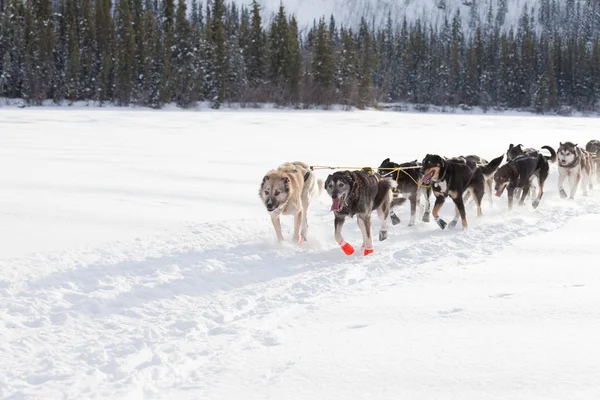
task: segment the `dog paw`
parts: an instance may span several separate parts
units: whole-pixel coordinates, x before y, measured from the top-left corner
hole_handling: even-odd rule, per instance
[[[458,220],[453,220],[447,225],[451,228],[455,228],[458,222]]]
[[[351,255],[354,253],[354,249],[353,246],[346,242],[342,240],[339,244],[341,248],[346,255]]]
[[[567,194],[564,189],[560,189],[559,193],[561,198],[567,198]]]
[[[588,196],[588,192],[583,192],[582,196],[587,197]]]
[[[415,226],[415,222],[413,221],[412,221],[406,226],[410,227],[414,227]]]
[[[439,227],[443,230],[446,228],[447,224],[444,220],[439,217],[436,217],[435,220]]]
[[[430,222],[430,215],[431,214],[427,213],[423,215],[422,221],[425,222]]]
[[[387,231],[383,231],[383,230],[379,232],[379,241],[383,241],[386,240],[388,236],[387,235]]]
[[[369,248],[361,247],[361,249],[363,253],[364,256],[375,253],[373,248]]]
[[[394,213],[392,212],[390,215],[391,221],[393,225],[397,225],[401,223],[401,221],[399,217]]]
[[[532,204],[533,208],[535,209],[539,206],[540,202],[540,200],[537,200],[537,199],[533,201]]]

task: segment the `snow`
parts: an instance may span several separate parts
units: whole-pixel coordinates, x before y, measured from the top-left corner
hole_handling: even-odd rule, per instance
[[[540,207],[534,211],[529,203],[508,213],[505,196],[483,205],[484,218],[476,219],[473,204],[466,207],[471,228],[442,231],[432,222],[408,228],[409,207],[398,209],[403,224],[390,228],[388,241],[376,242],[373,256],[345,256],[333,240],[333,220],[325,194],[309,210],[309,243],[276,245],[272,226],[257,193],[263,174],[283,161],[302,160],[314,165],[376,166],[385,158],[407,162],[437,152],[448,156],[478,154],[489,159],[503,154],[510,143],[539,147],[570,140],[583,145],[598,134],[598,118],[419,114],[371,111],[193,111],[46,107],[0,110],[0,355],[0,398],[155,399],[329,399],[333,398],[420,399],[592,399],[599,393],[600,275],[597,244],[600,219],[600,185],[586,198],[579,192],[574,201],[561,200],[557,193],[557,172],[554,164]],[[358,247],[360,234],[354,219],[344,226],[344,238]],[[291,238],[291,217],[282,220],[286,238]],[[451,219],[453,208],[448,201],[441,214]]]

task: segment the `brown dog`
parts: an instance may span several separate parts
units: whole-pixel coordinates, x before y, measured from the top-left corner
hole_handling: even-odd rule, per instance
[[[301,162],[283,163],[276,169],[268,172],[264,177],[259,190],[259,195],[271,217],[277,238],[280,242],[284,240],[281,228],[280,215],[294,215],[293,242],[298,243],[306,240],[308,226],[307,213],[311,202],[317,191],[321,193],[323,186],[323,180],[317,180],[307,164]]]

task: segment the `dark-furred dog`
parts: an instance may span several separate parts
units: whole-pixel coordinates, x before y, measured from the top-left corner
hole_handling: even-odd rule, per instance
[[[392,189],[396,187],[396,183],[392,178],[382,177],[376,173],[371,173],[364,171],[338,171],[328,176],[324,186],[332,201],[331,209],[334,213],[334,236],[336,241],[347,255],[351,255],[354,251],[353,247],[344,240],[341,232],[346,217],[357,215],[358,224],[363,236],[363,255],[373,254],[373,246],[371,220],[371,214],[375,209],[381,222],[381,228],[379,232],[379,241],[387,239],[387,221],[392,207],[403,203],[406,199],[394,199]]]
[[[468,226],[464,204],[463,195],[467,190],[472,192],[477,208],[478,217],[482,215],[481,204],[485,189],[485,181],[491,177],[502,162],[504,155],[500,156],[484,166],[478,166],[472,162],[463,158],[451,159],[446,159],[438,155],[427,154],[422,163],[422,176],[421,183],[427,185],[432,184],[436,200],[432,214],[441,229],[445,229],[447,223],[439,217],[439,211],[443,205],[447,196],[452,198],[456,207],[455,217],[450,223],[450,227],[455,227],[460,216],[464,229]]]
[[[465,156],[457,157],[460,158],[465,159],[465,161],[470,162],[476,166],[480,166],[488,164],[487,160],[479,156],[475,155],[469,155]],[[490,177],[485,180],[485,188],[487,189],[488,197],[490,205],[493,205],[493,195],[492,191],[493,183],[493,177]],[[470,192],[467,192],[467,194],[463,200],[466,202],[470,196]]]
[[[544,155],[536,151],[520,155],[513,158],[509,162],[498,169],[494,175],[496,194],[499,198],[507,187],[508,191],[508,206],[511,210],[515,193],[515,189],[522,189],[519,205],[523,205],[526,198],[530,190],[533,179],[537,178],[539,190],[532,203],[533,208],[538,207],[543,195],[544,184],[549,174],[549,161],[554,162],[556,159],[556,153],[550,146],[544,146],[541,148],[550,151],[550,157]]]
[[[421,165],[417,160],[400,164],[391,161],[388,157],[381,164],[378,171],[381,176],[388,176],[394,179],[397,184],[397,190],[395,194],[399,193],[409,200],[411,216],[408,226],[414,226],[416,217],[416,208],[419,203],[419,195],[423,196],[425,200],[425,209],[422,220],[429,223],[430,205],[431,188],[426,188],[418,184]],[[401,222],[392,209],[391,214],[392,222],[394,225]]]
[[[593,169],[596,175],[597,183],[600,183],[600,140],[590,140],[586,145],[586,151],[592,156],[593,162]]]

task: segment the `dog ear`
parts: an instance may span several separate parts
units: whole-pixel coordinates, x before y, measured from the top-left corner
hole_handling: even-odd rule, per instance
[[[382,161],[382,164],[387,163],[391,162],[390,161],[390,158],[386,158],[386,159]]]
[[[574,147],[578,147],[578,144],[574,144]]]
[[[265,183],[269,178],[268,174],[267,176],[266,174],[263,178],[261,185],[261,188],[264,187]]]
[[[559,147],[562,147],[563,145],[562,141],[561,143],[560,141]]]
[[[513,148],[515,146],[511,143],[509,146],[509,150]]]

